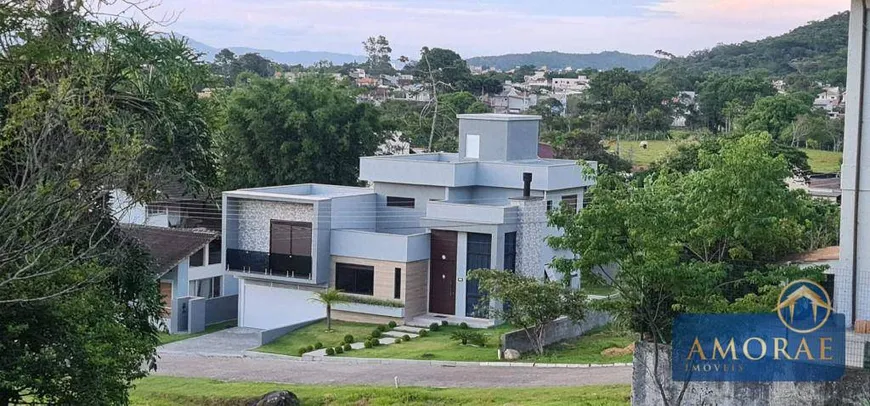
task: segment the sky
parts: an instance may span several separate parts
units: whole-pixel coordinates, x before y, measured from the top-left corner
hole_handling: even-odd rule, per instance
[[[614,50],[632,53],[651,54],[660,49],[679,55],[725,43],[755,40],[786,32],[809,21],[823,19],[848,7],[847,0],[425,0],[155,0],[162,2],[147,12],[152,19],[165,21],[167,15],[175,15],[170,26],[153,26],[156,31],[173,31],[215,47],[241,46],[282,51],[308,50],[363,54],[361,42],[369,36],[385,35],[392,45],[394,58],[404,54],[414,59],[422,46],[450,48],[467,57],[531,51],[592,52]]]

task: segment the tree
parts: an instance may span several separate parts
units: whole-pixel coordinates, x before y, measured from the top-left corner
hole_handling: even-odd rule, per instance
[[[240,72],[250,72],[264,78],[273,76],[275,72],[272,61],[261,56],[257,53],[247,53],[240,56],[236,61],[238,64],[238,68]]]
[[[151,258],[118,228],[107,203],[114,189],[123,189],[139,203],[154,197],[156,181],[179,180],[194,186],[211,180],[213,169],[205,108],[195,92],[207,84],[208,70],[184,42],[174,37],[153,37],[141,26],[93,17],[80,2],[7,2],[0,13],[0,22],[5,28],[0,37],[0,150],[0,354],[0,404],[28,402],[58,404],[125,404],[133,380],[143,376],[142,363],[153,359],[158,333],[153,321],[159,319],[162,308]]]
[[[421,56],[420,61],[416,66],[414,74],[416,81],[429,83],[437,85],[438,89],[451,90],[456,90],[460,89],[462,83],[469,80],[471,73],[464,59],[457,53],[449,49],[424,47],[421,51]]]
[[[606,172],[629,172],[632,167],[631,163],[610,152],[603,146],[599,137],[590,131],[582,130],[576,130],[568,133],[560,132],[545,134],[544,138],[553,140],[553,144],[556,154],[556,158],[589,161],[596,161],[599,165],[599,171]]]
[[[769,80],[761,74],[756,73],[751,75],[735,76],[713,75],[708,78],[700,85],[698,97],[699,101],[699,110],[705,121],[708,128],[712,131],[717,132],[724,128],[729,127],[728,123],[738,117],[741,110],[746,109],[753,105],[756,99],[768,96],[773,96],[776,92]]]
[[[324,305],[326,309],[327,331],[332,331],[331,326],[331,316],[332,306],[336,304],[348,302],[348,298],[340,291],[333,288],[329,288],[325,290],[315,292],[314,296],[308,300],[319,303]]]
[[[483,305],[490,318],[498,319],[523,329],[538,355],[543,354],[545,342],[544,333],[548,325],[558,318],[564,316],[575,322],[581,321],[585,318],[586,296],[556,281],[540,281],[532,277],[518,274],[508,270],[493,270],[481,269],[470,272],[469,279],[479,280],[479,287],[484,297],[478,302],[487,304],[491,298],[507,305],[492,306]]]
[[[304,77],[293,83],[282,80],[256,78],[233,89],[226,102],[226,126],[218,146],[220,165],[223,169],[223,186],[229,189],[300,183],[317,183],[354,185],[358,183],[359,157],[373,155],[384,136],[385,130],[378,110],[369,104],[357,103],[353,89],[328,77],[312,75]]]
[[[391,64],[391,56],[392,50],[386,37],[382,35],[375,37],[370,37],[362,43],[365,51],[368,57],[367,63],[370,74],[375,75],[383,73],[393,73],[394,70]]]
[[[798,93],[796,94],[780,94],[758,99],[742,119],[740,123],[745,131],[765,131],[772,135],[775,140],[781,140],[784,130],[794,122],[797,117],[809,113],[812,105],[812,97],[806,94]]]

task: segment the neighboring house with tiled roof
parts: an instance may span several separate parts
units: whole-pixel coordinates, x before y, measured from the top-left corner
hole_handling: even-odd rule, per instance
[[[171,333],[190,331],[190,319],[191,315],[188,308],[189,300],[201,298],[204,302],[201,313],[192,316],[201,318],[202,326],[236,318],[237,310],[237,285],[233,283],[225,283],[225,271],[222,263],[220,233],[203,229],[183,229],[127,224],[122,224],[122,228],[127,236],[139,242],[152,256],[165,309],[165,321]]]

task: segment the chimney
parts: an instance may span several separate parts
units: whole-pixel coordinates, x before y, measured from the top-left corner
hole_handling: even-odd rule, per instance
[[[531,195],[531,191],[532,173],[525,172],[527,173],[523,173],[523,180],[524,184],[523,191],[523,197],[528,199]]]

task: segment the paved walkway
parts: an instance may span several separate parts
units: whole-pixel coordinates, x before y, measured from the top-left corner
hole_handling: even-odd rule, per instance
[[[240,357],[245,351],[260,346],[259,334],[262,330],[250,328],[239,327],[235,327],[216,332],[171,343],[158,347],[158,354],[169,354],[219,356],[233,356]]]
[[[231,381],[273,382],[279,383],[300,384],[371,385],[392,386],[397,377],[400,386],[446,387],[537,387],[631,384],[632,367],[628,366],[577,368],[491,367],[481,366],[468,366],[456,367],[414,364],[356,364],[302,361],[276,357],[251,358],[245,357],[214,356],[210,357],[177,353],[162,352],[155,375],[183,377],[197,377]]]

